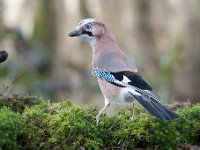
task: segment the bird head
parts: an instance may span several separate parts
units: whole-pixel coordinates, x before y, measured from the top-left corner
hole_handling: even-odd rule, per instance
[[[76,28],[68,34],[71,37],[79,36],[84,39],[90,43],[90,45],[94,45],[97,40],[101,38],[104,34],[105,30],[105,25],[96,19],[92,18],[87,18],[82,20],[81,20]]]

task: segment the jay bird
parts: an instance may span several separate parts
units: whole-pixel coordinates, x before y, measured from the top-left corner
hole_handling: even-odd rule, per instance
[[[171,120],[180,118],[176,113],[168,109],[159,102],[160,98],[152,89],[151,85],[146,81],[142,77],[135,66],[118,46],[114,37],[108,29],[106,25],[96,19],[92,18],[87,18],[80,21],[78,25],[73,31],[68,34],[71,37],[79,36],[86,40],[90,44],[92,48],[93,53],[92,58],[93,74],[96,76],[102,93],[105,98],[105,104],[96,117],[97,124],[98,123],[100,116],[103,111],[107,109],[111,102],[124,103],[128,102],[132,103],[133,109],[133,114],[131,118],[133,119],[134,115],[134,106],[135,100],[141,104],[150,114],[162,120]]]

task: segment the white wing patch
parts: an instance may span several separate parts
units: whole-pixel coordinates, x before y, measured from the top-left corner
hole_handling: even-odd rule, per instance
[[[131,80],[130,80],[125,76],[123,74],[123,80],[121,81],[127,84],[129,82],[131,82]]]

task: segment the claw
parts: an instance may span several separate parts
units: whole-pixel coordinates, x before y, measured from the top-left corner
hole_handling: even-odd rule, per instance
[[[110,103],[105,97],[105,105],[98,114],[95,118],[96,118],[96,123],[98,127],[98,121],[99,123],[100,116],[104,110],[108,109],[107,108],[110,104]]]
[[[99,120],[100,118],[98,114],[95,118],[96,120],[96,124],[98,127]]]
[[[130,117],[130,120],[134,120],[134,115]]]

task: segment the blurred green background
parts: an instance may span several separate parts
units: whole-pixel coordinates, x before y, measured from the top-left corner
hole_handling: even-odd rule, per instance
[[[161,97],[163,102],[167,102],[173,100],[185,101],[189,99],[194,102],[198,102],[200,95],[200,0],[170,0],[166,1],[154,0],[150,1],[144,0],[67,0],[0,0],[0,50],[7,50],[9,54],[8,60],[0,65],[0,94],[5,96],[14,94],[25,95],[29,94],[41,97],[59,100],[72,99],[73,102],[79,104],[87,104],[102,105],[103,97],[100,92],[96,79],[91,74],[91,49],[89,45],[83,41],[77,38],[70,38],[66,35],[76,26],[80,19],[91,17],[97,18],[106,24],[116,37],[119,45],[134,63],[136,64],[144,78],[151,83],[155,90]]]

